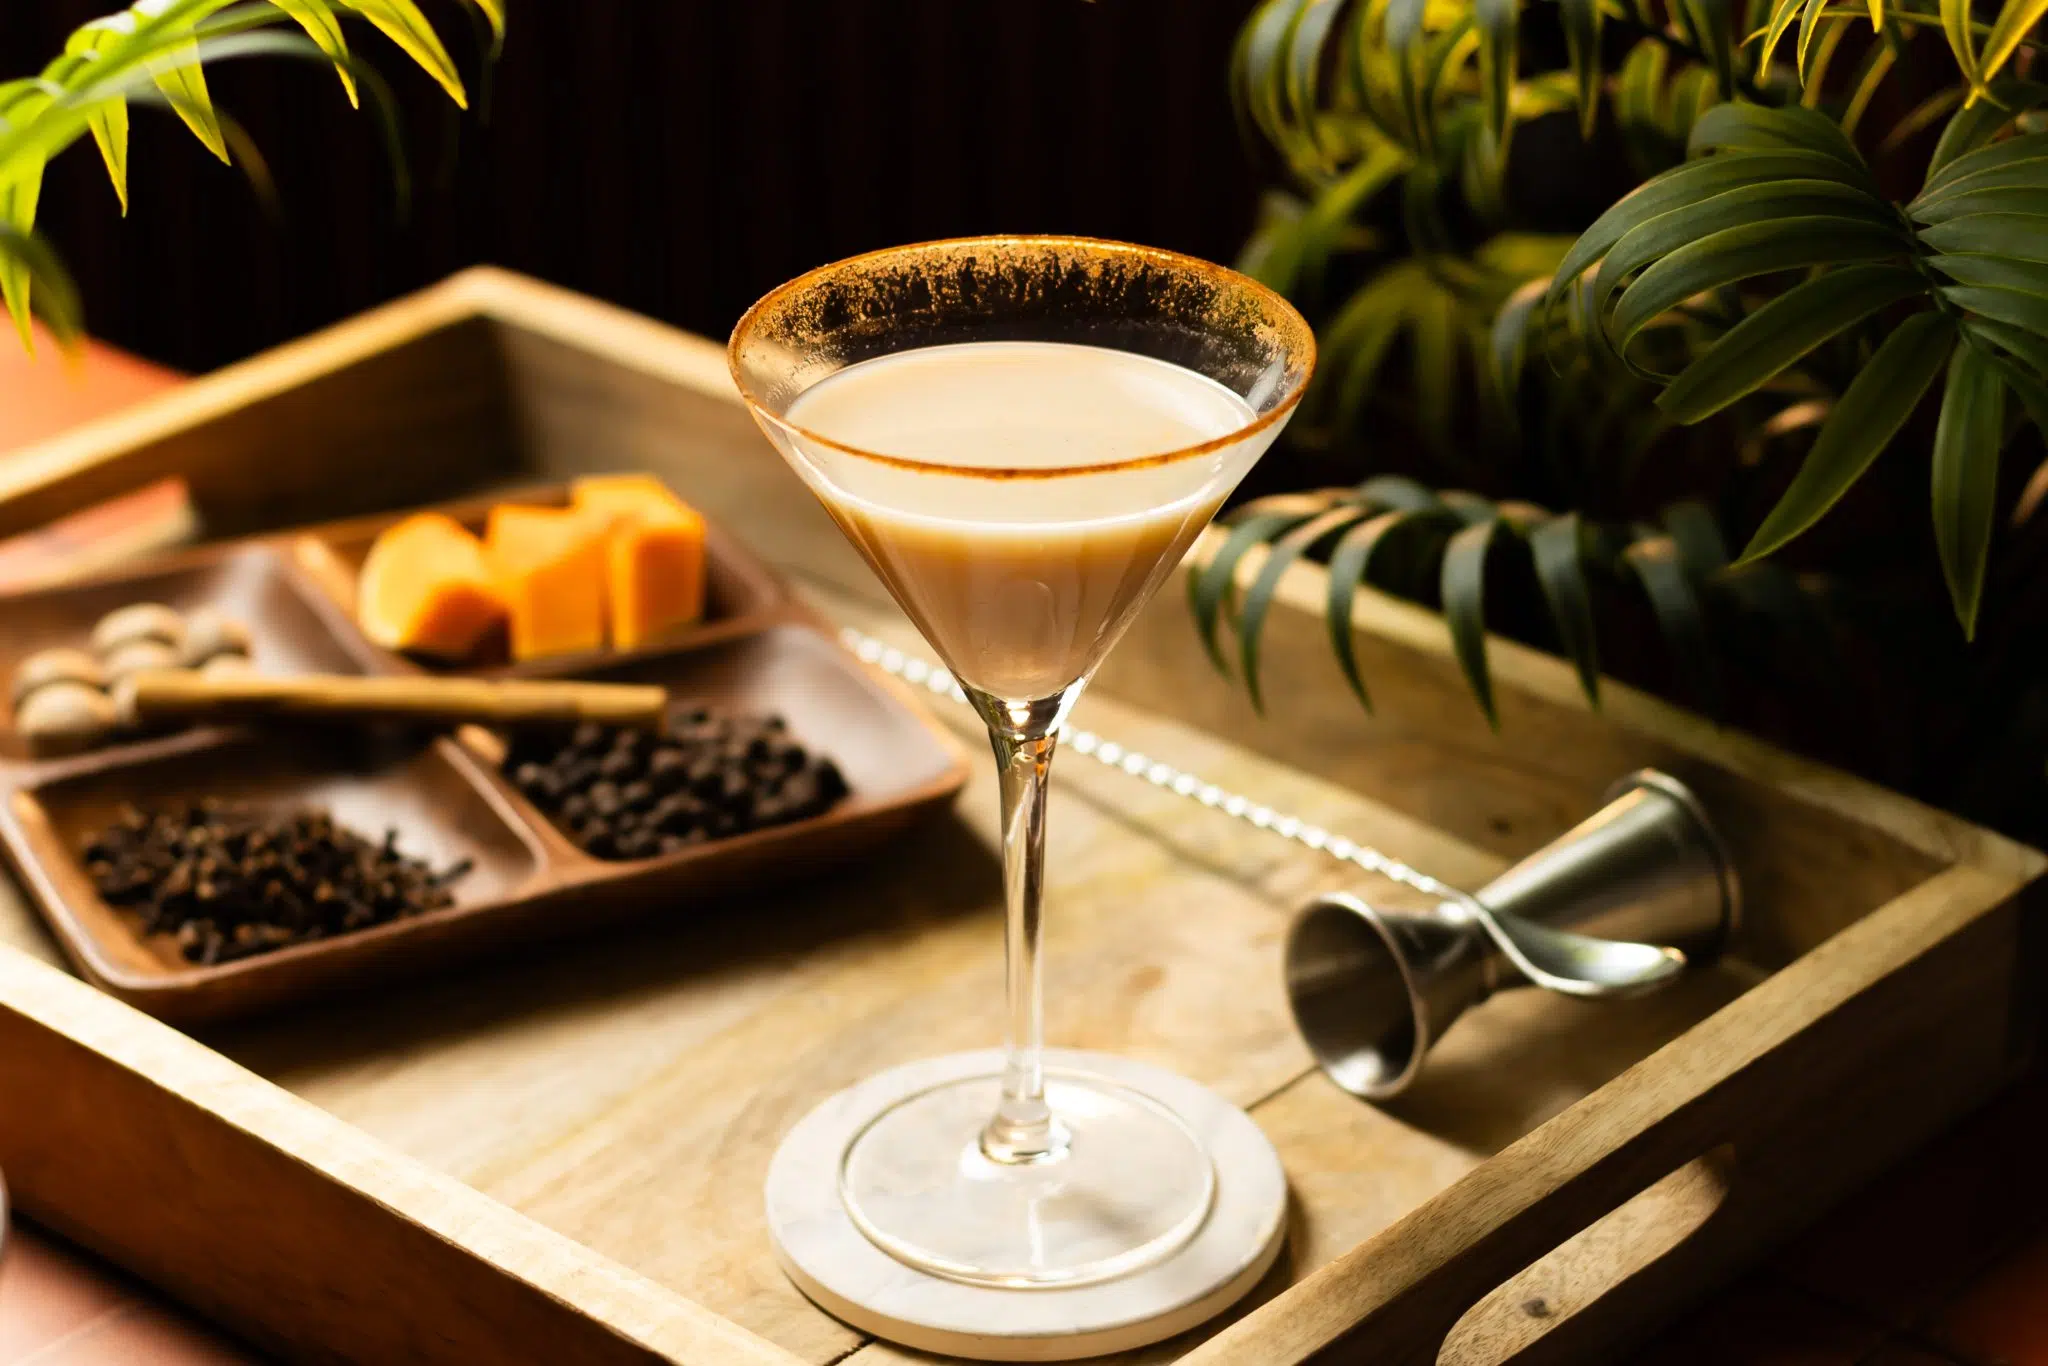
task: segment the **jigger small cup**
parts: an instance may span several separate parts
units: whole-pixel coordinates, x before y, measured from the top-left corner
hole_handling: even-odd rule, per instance
[[[1347,892],[1320,896],[1296,917],[1285,948],[1286,989],[1297,1026],[1322,1069],[1342,1088],[1365,1099],[1384,1100],[1408,1088],[1429,1050],[1464,1012],[1502,988],[1528,984],[1460,904],[1452,902],[1422,913],[1376,907]],[[1740,921],[1739,882],[1726,848],[1691,789],[1666,773],[1644,769],[1617,783],[1598,812],[1481,888],[1473,899],[1498,912],[1612,939],[1668,945],[1684,955],[1688,972],[1714,961]]]

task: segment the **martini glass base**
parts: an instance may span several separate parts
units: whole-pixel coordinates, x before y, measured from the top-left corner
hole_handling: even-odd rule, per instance
[[[1001,1072],[944,1083],[906,1097],[883,1112],[849,1145],[841,1173],[841,1199],[856,1224],[871,1241],[917,1270],[970,1284],[1015,1288],[1093,1283],[1136,1271],[1176,1252],[1201,1227],[1213,1202],[1216,1176],[1200,1141],[1172,1111],[1136,1091],[1095,1076],[1047,1069],[1046,1098],[1058,1119],[1058,1150],[1032,1161],[998,1161],[985,1153],[980,1135],[1001,1098]]]
[[[823,1103],[788,1134],[770,1167],[766,1207],[779,1258],[798,1287],[821,1307],[857,1328],[923,1350],[987,1359],[1061,1360],[1132,1348],[1182,1332],[1228,1307],[1253,1287],[1278,1255],[1285,1233],[1286,1183],[1271,1145],[1247,1116],[1210,1091],[1161,1069],[1111,1056],[1048,1049],[1046,1063],[1054,1111],[1073,1113],[1067,1176],[1057,1158],[1018,1183],[1019,1166],[990,1162],[972,1141],[991,1109],[1002,1055],[991,1050],[924,1060],[877,1075]],[[1080,1163],[1087,1151],[1111,1159],[1101,1184]],[[1157,1143],[1150,1171],[1124,1162],[1147,1143]],[[881,1146],[892,1137],[920,1146]]]

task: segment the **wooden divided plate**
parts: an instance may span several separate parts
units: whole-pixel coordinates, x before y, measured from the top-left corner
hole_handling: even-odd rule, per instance
[[[626,654],[575,655],[479,672],[655,682],[680,703],[707,703],[730,715],[781,715],[795,740],[836,763],[851,790],[827,813],[636,860],[600,860],[580,851],[497,771],[503,741],[477,729],[456,740],[382,732],[203,730],[120,743],[64,760],[34,761],[11,729],[0,735],[0,843],[71,961],[87,978],[130,1004],[180,1024],[222,1019],[472,958],[482,952],[639,916],[719,915],[716,899],[817,872],[894,834],[959,791],[967,773],[960,745],[897,686],[866,671],[797,609],[780,580],[727,534],[713,529],[707,548],[707,620],[651,647]],[[471,871],[452,885],[453,906],[216,965],[188,963],[170,935],[142,935],[138,920],[103,903],[82,866],[81,851],[127,804],[171,808],[208,797],[279,809],[318,806],[372,840],[394,831],[399,852],[440,868],[466,862]],[[0,670],[47,646],[81,644],[100,615],[126,603],[158,600],[182,611],[211,605],[250,624],[255,667],[269,673],[405,671],[419,665],[370,644],[351,621],[353,577],[384,516],[273,539],[234,542],[184,555],[171,566],[0,599],[0,618],[9,621]],[[460,519],[481,523],[488,501],[447,506]],[[561,486],[507,497],[558,504],[567,494]]]

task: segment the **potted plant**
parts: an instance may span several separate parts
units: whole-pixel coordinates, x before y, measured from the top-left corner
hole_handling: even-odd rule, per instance
[[[81,323],[78,293],[56,254],[35,231],[37,200],[47,163],[89,134],[97,145],[123,213],[127,209],[128,110],[134,103],[162,105],[175,113],[209,151],[224,161],[237,161],[261,185],[264,168],[252,144],[211,101],[205,77],[207,64],[253,56],[290,56],[332,65],[352,106],[368,91],[403,183],[391,98],[374,72],[350,52],[343,20],[358,17],[375,26],[430,75],[459,106],[468,102],[461,76],[431,24],[414,0],[138,0],[128,8],[93,20],[71,33],[63,52],[36,74],[0,83],[0,294],[25,346],[31,346],[30,313],[39,314],[62,340],[77,337]],[[469,0],[490,28],[493,58],[505,24],[503,0]]]
[[[1281,176],[1241,262],[1319,319],[1321,368],[1276,470],[1297,489],[1241,504],[1219,551],[1189,582],[1196,623],[1220,666],[1235,660],[1258,701],[1257,638],[1280,573],[1306,556],[1328,563],[1332,646],[1363,703],[1371,696],[1351,657],[1350,606],[1361,583],[1440,607],[1475,701],[1493,717],[1483,637],[1497,629],[1568,655],[1595,706],[1603,667],[2018,832],[2038,836],[2048,713],[2041,677],[2041,433],[2048,428],[2048,89],[2030,78],[2043,0],[2008,0],[1993,14],[1954,0],[1771,0],[1264,0],[1241,31],[1230,78],[1246,132]],[[1234,580],[1254,546],[1270,552],[1241,592]]]

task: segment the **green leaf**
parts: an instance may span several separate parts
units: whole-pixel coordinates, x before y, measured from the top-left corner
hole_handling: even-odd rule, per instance
[[[1862,474],[1906,422],[1950,354],[1956,339],[1955,323],[1943,313],[1932,311],[1909,317],[1884,340],[1835,405],[1787,491],[1767,517],[1742,555],[1744,561],[1757,559],[1781,547],[1818,521]]]
[[[1274,243],[1256,276],[1278,292],[1291,295],[1299,288],[1312,296],[1320,292],[1328,262],[1343,235],[1350,230],[1359,209],[1410,164],[1409,154],[1392,143],[1378,143],[1340,179],[1322,191],[1294,224],[1277,232]]]
[[[1417,284],[1420,277],[1413,262],[1403,262],[1389,268],[1354,294],[1323,336],[1323,371],[1311,392],[1320,413],[1332,388],[1335,392],[1335,411],[1326,424],[1331,431],[1344,432],[1352,430],[1372,393],[1375,380],[1397,334],[1418,295]]]
[[[1571,512],[1538,525],[1527,537],[1535,573],[1565,652],[1573,663],[1584,695],[1596,710],[1599,706],[1599,669],[1596,632],[1585,568],[1585,556],[1580,513]]]
[[[2029,421],[2043,436],[2048,436],[2048,388],[2039,377],[2008,357],[1992,349],[1990,344],[1978,336],[1975,324],[1965,324],[1965,336],[1980,346],[1998,368],[2006,384],[2020,401]]]
[[[1671,84],[1667,128],[1674,142],[1680,146],[1686,145],[1699,118],[1722,100],[1711,74],[1698,67],[1690,67],[1681,71]]]
[[[1622,352],[1639,332],[1659,315],[1700,293],[1762,274],[1905,255],[1901,233],[1865,219],[1842,216],[1803,216],[1755,223],[1715,233],[1675,250],[1643,271],[1621,295],[1606,329],[1617,352]]]
[[[1880,157],[1889,157],[1926,129],[1963,103],[1968,88],[1960,86],[1948,86],[1936,90],[1895,121],[1880,141],[1877,151]]]
[[[1651,158],[1658,155],[1657,139],[1663,134],[1659,106],[1666,83],[1669,54],[1664,45],[1655,38],[1645,38],[1638,41],[1624,61],[1616,82],[1615,97],[1615,115],[1640,173],[1647,175],[1656,168]]]
[[[1970,0],[1940,0],[1939,11],[1944,32],[1965,82],[1974,89],[1981,85],[1980,75],[1971,27]]]
[[[1415,512],[1441,510],[1444,505],[1436,493],[1418,481],[1405,476],[1384,475],[1373,477],[1357,485],[1352,492],[1356,500],[1372,507]]]
[[[83,315],[76,286],[60,261],[41,238],[0,222],[0,279],[19,271],[32,286],[36,313],[43,317],[61,344],[74,345],[83,335]],[[27,308],[30,291],[26,286],[22,293],[22,311],[14,315],[25,345],[29,345]],[[11,296],[6,303],[12,313],[16,306]]]
[[[1500,509],[1491,501],[1479,495],[1464,490],[1446,489],[1438,495],[1439,503],[1454,514],[1465,526],[1474,525],[1494,518],[1500,514]]]
[[[1259,645],[1265,620],[1282,577],[1312,546],[1369,517],[1367,509],[1346,505],[1335,507],[1292,528],[1274,542],[1252,585],[1246,591],[1238,627],[1241,671],[1254,712],[1264,714],[1259,679]]]
[[[1412,375],[1418,424],[1427,440],[1439,451],[1449,451],[1457,372],[1452,332],[1457,322],[1457,302],[1448,294],[1437,290],[1418,306],[1413,319],[1412,342]]]
[[[1976,79],[1980,85],[1991,80],[2012,56],[2021,42],[2048,11],[2048,0],[2005,0],[1981,54]]]
[[[1968,206],[1994,201],[1996,197],[2035,190],[2048,181],[2048,156],[1986,170],[1922,196],[1906,208],[1910,216],[1924,222],[1944,221],[1974,210]]]
[[[1382,40],[1395,71],[1399,93],[1399,103],[1408,138],[1412,145],[1425,146],[1427,131],[1420,117],[1418,87],[1425,0],[1386,0]]]
[[[172,105],[173,109],[205,147],[224,163],[231,161],[218,118],[213,109],[196,42],[186,42],[170,48],[153,66],[155,83]]]
[[[1984,318],[1971,318],[1963,324],[1965,332],[1981,343],[2002,348],[2028,367],[2037,375],[2048,377],[2048,339],[2007,324]]]
[[[2000,213],[2048,218],[2048,175],[2044,175],[2040,184],[2027,186],[1983,187],[1961,191],[1912,208],[1911,216],[1924,223],[1938,223],[1975,214]]]
[[[1590,139],[1596,127],[1600,81],[1600,39],[1602,12],[1597,0],[1559,0],[1559,8],[1565,31],[1569,67],[1575,79],[1581,134]]]
[[[2009,289],[2048,298],[2048,263],[1984,254],[1945,254],[1928,258],[1929,264],[1963,285]]]
[[[1871,101],[1894,67],[1897,57],[1895,49],[1888,45],[1880,43],[1871,45],[1850,99],[1841,116],[1841,127],[1853,138]],[[1873,5],[1882,0],[1872,0]]]
[[[470,0],[484,16],[493,34],[494,46],[490,55],[494,60],[498,55],[498,46],[502,44],[506,31],[506,20],[504,0]]]
[[[1727,230],[1761,222],[1802,217],[1854,217],[1886,230],[1896,220],[1889,210],[1860,190],[1833,180],[1793,180],[1742,186],[1640,224],[1616,243],[1603,259],[1594,281],[1593,306],[1596,318],[1605,316],[1615,293],[1629,275],[1687,245]]]
[[[458,72],[432,27],[413,0],[335,0],[340,4],[363,15],[436,80],[458,107],[467,108],[467,98]]]
[[[1217,669],[1227,675],[1229,671],[1217,635],[1223,605],[1234,589],[1236,567],[1254,546],[1262,544],[1318,514],[1320,507],[1296,508],[1284,511],[1258,512],[1241,509],[1223,545],[1209,562],[1188,577],[1190,607],[1204,645]]]
[[[1703,583],[1728,566],[1730,557],[1718,523],[1711,511],[1703,503],[1688,499],[1665,507],[1662,519],[1689,577],[1696,583]]]
[[[1766,77],[1776,48],[1784,35],[1800,17],[1804,6],[1801,0],[1776,0],[1768,23],[1765,29],[1757,61],[1757,71],[1759,79]]]
[[[2008,78],[1994,82],[1989,86],[1989,97],[1961,109],[1949,122],[1930,159],[1927,171],[1930,176],[1958,157],[1984,146],[2019,114],[2048,103],[2048,86],[2033,81]]]
[[[1801,15],[1800,31],[1797,44],[1795,61],[1801,85],[1816,83],[1810,74],[1809,57],[1812,41],[1819,28],[1821,15],[1825,0],[1807,0]]]
[[[1656,536],[1634,542],[1622,554],[1622,563],[1640,583],[1658,621],[1661,632],[1673,656],[1675,670],[1708,716],[1718,719],[1725,713],[1720,672],[1709,640],[1704,608],[1671,536]]]
[[[1696,423],[1763,386],[1823,343],[1884,308],[1927,291],[1926,277],[1909,267],[1879,264],[1844,267],[1799,284],[1762,306],[1725,334],[1687,367],[1657,399],[1657,406],[1677,421]]]
[[[114,100],[107,103],[93,114],[90,127],[118,200],[122,216],[126,216],[129,206],[127,167],[129,132],[128,110],[125,101]]]
[[[1854,25],[1860,23],[1860,18],[1835,17],[1827,23],[1818,43],[1814,45],[1803,75],[1804,89],[1800,102],[1803,107],[1818,109],[1828,86],[1828,75],[1834,59],[1840,51],[1843,39]]]
[[[326,0],[271,0],[272,4],[295,20],[317,46],[335,59],[335,69],[351,107],[359,107],[359,93],[348,63],[349,53],[344,33],[338,17]],[[479,0],[479,6],[492,16],[494,30],[502,40],[503,17],[493,1],[487,4]]]
[[[1688,150],[1694,157],[1715,148],[1766,151],[1802,150],[1826,155],[1853,173],[1852,183],[1869,184],[1868,167],[1836,123],[1823,114],[1798,106],[1772,108],[1730,101],[1705,112],[1694,126]]]
[[[33,289],[37,276],[32,266],[31,233],[34,227],[44,168],[40,157],[21,157],[18,164],[7,168],[6,178],[0,178],[0,226],[10,234],[11,249],[0,259],[0,295],[13,319],[24,348],[33,351],[33,337],[30,329]]]
[[[1361,582],[1366,580],[1379,552],[1394,539],[1394,533],[1442,527],[1456,520],[1441,509],[1428,506],[1403,506],[1378,514],[1346,531],[1332,548],[1328,566],[1328,596],[1325,616],[1333,650],[1348,684],[1368,713],[1372,708],[1357,660],[1351,620],[1356,593]],[[1434,504],[1434,496],[1420,489],[1423,498]]]
[[[1929,174],[1917,203],[1925,203],[1968,188],[2037,184],[2044,168],[2039,164],[2048,160],[2048,132],[2017,136],[1961,155]],[[2002,173],[2003,179],[1979,180],[1995,173]]]
[[[1691,17],[1696,42],[1705,50],[1708,64],[1714,72],[1718,91],[1723,99],[1734,99],[1736,94],[1735,64],[1732,40],[1735,24],[1729,13],[1729,0],[1679,0]]]
[[[125,218],[129,205],[127,167],[129,124],[127,105],[125,99],[114,97],[96,106],[90,117],[90,128],[120,205],[121,213]],[[66,53],[88,61],[97,59],[102,48],[119,42],[125,34],[118,28],[95,20],[75,31],[66,42]]]
[[[1989,356],[1967,343],[1953,349],[1933,448],[1932,505],[1935,534],[1946,582],[1966,638],[1974,638],[1996,508],[1999,454],[2004,432],[2004,377]]]
[[[1516,73],[1519,0],[1473,0],[1473,14],[1479,34],[1478,62],[1486,125],[1499,145],[1506,143],[1511,111],[1511,95]]]
[[[1441,141],[1469,136],[1464,130],[1472,128],[1469,121],[1461,122],[1456,114],[1439,130],[1437,116],[1443,92],[1455,73],[1461,77],[1465,63],[1478,50],[1479,38],[1470,16],[1464,16],[1425,44],[1422,66],[1422,79],[1416,91],[1412,118],[1425,148],[1438,152]],[[1457,114],[1469,115],[1469,105],[1460,104]],[[1447,155],[1454,159],[1457,153],[1453,149]]]
[[[1539,278],[1528,282],[1516,290],[1497,313],[1490,334],[1491,374],[1498,393],[1509,401],[1508,413],[1513,414],[1513,400],[1518,390],[1527,350],[1527,333],[1531,315],[1544,300],[1549,286],[1548,278]]]
[[[1320,92],[1325,42],[1343,0],[1305,0],[1288,34],[1286,59],[1283,69],[1282,90],[1291,126],[1304,131],[1306,143],[1314,147],[1314,160],[1325,167],[1333,162],[1333,151],[1325,143],[1323,122],[1317,117],[1321,104]]]
[[[2043,337],[2048,337],[2048,298],[2007,288],[1972,286],[1948,286],[1937,291],[1941,297],[1957,307],[1989,319],[2023,329]]]
[[[1716,156],[1679,166],[1642,184],[1600,215],[1571,248],[1558,268],[1548,295],[1552,305],[1587,268],[1605,255],[1628,231],[1663,214],[1682,209],[1736,187],[1793,178],[1850,179],[1838,157],[1805,149],[1780,149],[1775,151]]]
[[[1240,28],[1231,55],[1230,86],[1241,135],[1249,142],[1254,131],[1285,153],[1286,147],[1279,110],[1279,54],[1298,7],[1298,0],[1266,0]]]
[[[2029,215],[2008,213],[1968,214],[1920,229],[1919,237],[1923,242],[1944,252],[2001,254],[2024,260],[2048,261],[2048,220]]]
[[[1486,654],[1484,610],[1484,588],[1486,561],[1502,521],[1494,516],[1462,528],[1450,537],[1441,565],[1441,592],[1443,611],[1459,665],[1490,726],[1497,730],[1499,725]]]

